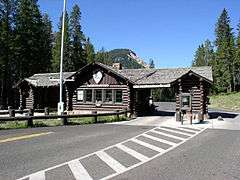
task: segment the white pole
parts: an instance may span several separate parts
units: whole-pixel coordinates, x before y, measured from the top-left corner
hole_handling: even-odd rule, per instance
[[[64,49],[64,36],[65,24],[66,8],[66,1],[68,0],[64,0],[63,12],[62,23],[62,29],[61,46],[61,52],[60,69],[60,94],[58,106],[58,114],[60,115],[62,114],[64,110],[63,95],[63,65]]]

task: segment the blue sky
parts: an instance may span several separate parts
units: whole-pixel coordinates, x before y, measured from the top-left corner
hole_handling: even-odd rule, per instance
[[[138,56],[149,62],[149,58],[153,58],[155,62],[156,67],[183,67],[190,66],[196,49],[200,43],[207,39],[214,40],[214,32],[216,21],[224,7],[228,10],[231,20],[232,27],[235,28],[240,20],[240,1],[238,0],[160,0],[68,0],[67,6],[69,11],[75,3],[80,6],[82,14],[82,25],[84,33],[89,36],[97,51],[103,47],[107,50],[118,48],[129,48],[136,52]],[[39,4],[42,12],[47,12],[50,16],[54,26],[54,30],[57,30],[57,26],[62,10],[63,0],[39,0]]]

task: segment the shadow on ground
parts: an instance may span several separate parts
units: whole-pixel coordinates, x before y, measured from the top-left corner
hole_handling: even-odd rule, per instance
[[[216,111],[212,112],[209,112],[209,115],[211,119],[214,119],[219,117],[220,116],[223,118],[235,118],[239,115],[235,113],[221,112],[216,112],[218,111],[214,112]]]

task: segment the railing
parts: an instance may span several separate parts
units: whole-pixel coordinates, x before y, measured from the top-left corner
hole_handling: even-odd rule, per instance
[[[23,113],[27,113],[30,111],[28,109],[18,110],[20,109],[16,110],[13,109],[9,109],[7,110],[0,110],[0,115],[8,115],[8,113],[11,117],[11,112],[13,112],[13,110],[14,110],[14,113],[23,114]],[[35,109],[34,112],[43,113],[45,112],[45,109]]]
[[[27,121],[27,126],[29,127],[33,127],[33,121],[36,120],[42,120],[57,119],[62,120],[64,126],[68,124],[68,119],[73,118],[79,118],[88,117],[92,117],[94,121],[94,123],[97,123],[98,121],[98,117],[113,116],[117,117],[116,118],[116,122],[120,120],[120,115],[125,115],[123,116],[127,117],[127,115],[130,111],[129,110],[125,110],[121,111],[118,110],[114,112],[104,113],[97,113],[97,111],[93,111],[92,114],[72,114],[70,115],[65,113],[62,115],[40,115],[36,116],[32,115],[34,114],[32,109],[28,110],[28,115],[26,116],[21,116],[15,117],[15,114],[14,112],[12,115],[14,114],[14,116],[10,117],[0,117],[0,122],[20,121]]]

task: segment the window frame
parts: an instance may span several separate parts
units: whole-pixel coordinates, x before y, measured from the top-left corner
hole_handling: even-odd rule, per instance
[[[104,89],[104,99],[103,103],[108,104],[114,104],[113,93],[113,89]],[[111,96],[111,101],[106,101],[107,95],[107,91],[110,91],[111,93],[110,98]]]
[[[76,98],[77,102],[81,102],[84,103],[84,99],[85,95],[84,96],[85,92],[84,94],[84,89],[77,89]],[[79,92],[82,92],[82,99],[79,99]]]
[[[114,103],[117,104],[123,104],[123,90],[121,89],[116,89],[114,93]],[[117,91],[121,91],[121,102],[117,102]]]
[[[103,102],[103,89],[95,89],[94,92],[94,97],[95,103],[101,102],[102,104]],[[97,99],[97,93],[98,91],[101,92],[101,99],[99,102]],[[100,96],[99,95],[99,97],[100,97]]]
[[[93,101],[93,97],[94,93],[93,94],[94,89],[85,89],[85,91],[84,96],[85,94],[85,99],[84,103],[89,104],[91,103],[92,105]],[[87,91],[90,91],[91,93],[91,101],[88,101],[87,98]]]

